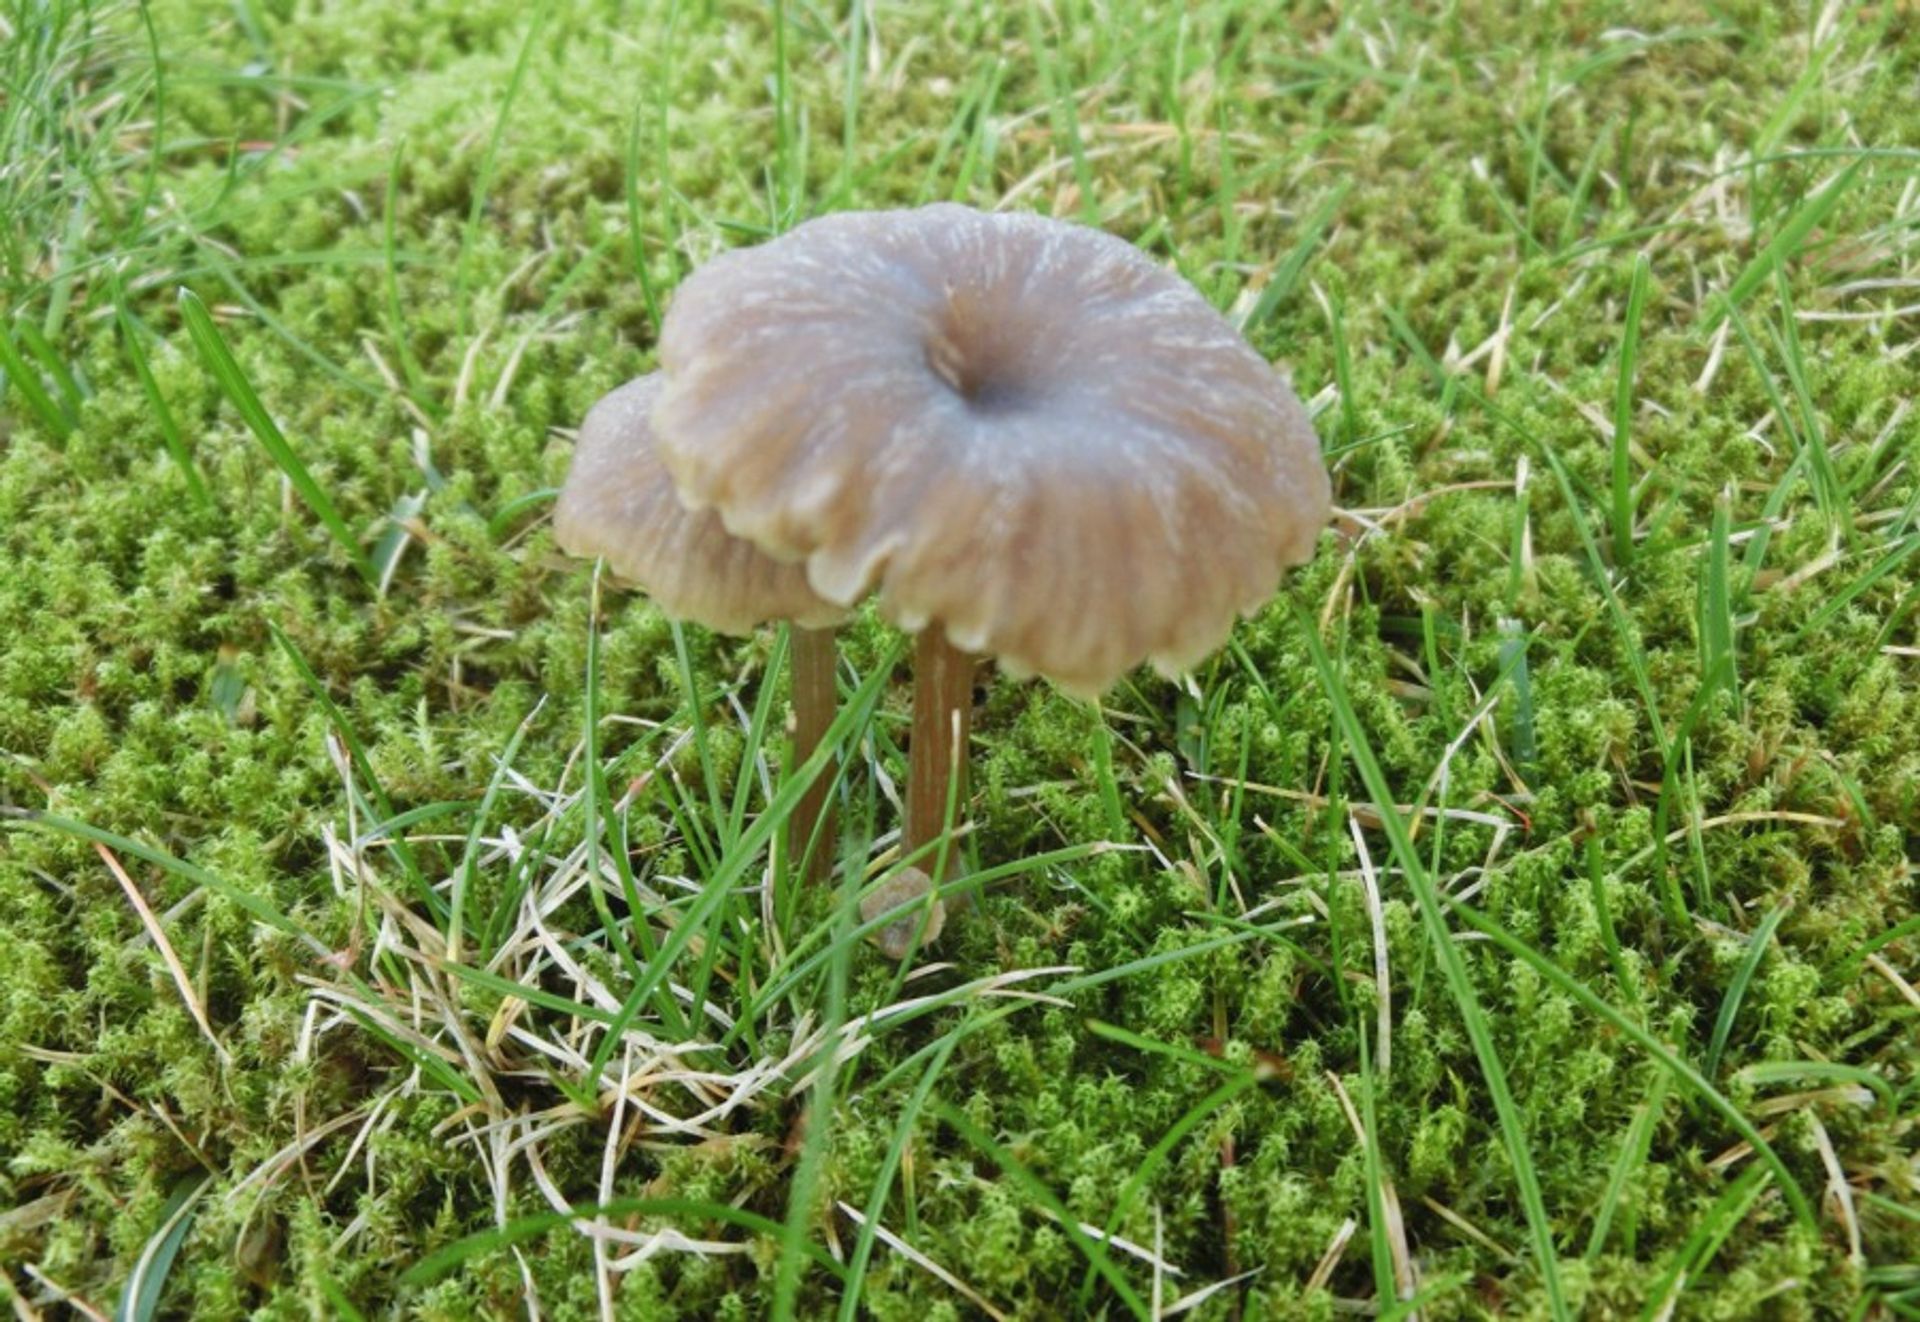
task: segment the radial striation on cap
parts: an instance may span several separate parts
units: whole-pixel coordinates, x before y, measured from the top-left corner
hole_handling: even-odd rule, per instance
[[[1222,644],[1235,618],[1271,600],[1286,566],[1307,560],[1329,512],[1329,481],[1309,416],[1285,381],[1195,289],[1122,240],[1079,225],[942,204],[913,211],[839,214],[810,222],[769,243],[718,257],[685,281],[667,314],[660,346],[667,383],[654,414],[665,461],[690,506],[718,511],[728,529],[783,558],[804,559],[809,583],[823,597],[848,605],[877,586],[882,610],[909,630],[937,623],[956,647],[997,657],[1011,671],[1043,674],[1075,693],[1098,694],[1141,661],[1182,671]]]
[[[810,590],[803,565],[776,560],[751,543],[730,535],[715,512],[685,509],[660,458],[650,418],[662,385],[657,373],[626,383],[597,402],[582,424],[573,461],[555,508],[556,541],[569,555],[604,558],[614,574],[639,586],[668,614],[729,634],[747,634],[764,621],[782,619],[815,628],[836,624],[846,612]]]

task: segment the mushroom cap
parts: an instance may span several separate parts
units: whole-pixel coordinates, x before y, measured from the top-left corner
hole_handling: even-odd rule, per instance
[[[935,895],[925,906],[913,909],[869,934],[869,939],[890,959],[901,959],[914,947],[916,935],[922,947],[931,945],[941,936],[946,918],[946,904]],[[934,888],[930,876],[920,868],[909,866],[864,898],[858,907],[862,921],[867,922],[915,900],[924,900]]]
[[[747,634],[766,619],[787,619],[806,627],[826,627],[844,618],[844,611],[811,591],[802,565],[776,560],[751,543],[730,535],[716,513],[685,509],[661,460],[650,420],[663,380],[657,372],[624,384],[598,401],[582,424],[572,464],[555,508],[555,535],[561,548],[576,557],[603,557],[616,575],[643,588],[665,612],[727,634]]]
[[[878,585],[881,611],[910,631],[938,623],[956,648],[995,656],[1014,673],[1038,673],[1083,696],[1100,693],[1144,659],[1171,673],[1186,669],[1223,643],[1234,621],[1272,598],[1285,566],[1306,561],[1329,514],[1330,484],[1310,419],[1287,383],[1194,288],[1123,240],[1080,225],[943,204],[910,211],[838,214],[811,221],[768,243],[715,258],[681,285],[661,330],[666,383],[654,415],[664,460],[688,505],[717,510],[730,531],[783,558],[804,559],[809,583],[824,598],[848,605]]]

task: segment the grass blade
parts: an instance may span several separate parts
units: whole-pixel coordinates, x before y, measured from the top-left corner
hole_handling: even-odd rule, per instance
[[[1598,586],[1605,599],[1609,616],[1624,652],[1658,751],[1664,760],[1670,744],[1644,651],[1631,615],[1626,609],[1602,556],[1571,476],[1551,446],[1541,445],[1540,450],[1552,468]]]
[[[1294,246],[1269,278],[1259,297],[1241,325],[1242,334],[1251,337],[1264,327],[1278,309],[1291,295],[1307,266],[1315,255],[1327,230],[1336,218],[1350,186],[1342,184],[1328,196],[1301,227]]]
[[[1737,670],[1736,631],[1733,608],[1731,540],[1731,493],[1724,490],[1716,497],[1710,528],[1710,538],[1699,599],[1699,630],[1702,652],[1702,680],[1707,683],[1713,676],[1723,675],[1727,691],[1738,710],[1742,704]]]
[[[1051,132],[1056,145],[1064,143],[1065,153],[1072,161],[1082,223],[1096,227],[1101,221],[1097,185],[1084,144],[1071,82],[1062,76],[1058,66],[1059,53],[1065,43],[1057,36],[1051,36],[1041,27],[1041,18],[1047,11],[1038,5],[1021,6],[1026,19],[1028,43],[1039,77],[1040,86],[1051,110]]]
[[[27,353],[39,362],[57,392],[59,407],[68,419],[77,424],[85,395],[72,372],[43,332],[30,321],[22,321],[16,324],[16,332]]]
[[[828,205],[833,209],[845,206],[851,198],[853,161],[859,137],[859,124],[865,66],[866,25],[868,0],[849,0],[849,31],[844,50],[844,77],[842,93],[842,151]]]
[[[1381,1146],[1376,1101],[1378,1079],[1374,1072],[1367,1028],[1363,1019],[1357,1026],[1360,1056],[1361,1120],[1361,1140],[1365,1174],[1370,1257],[1373,1269],[1376,1302],[1399,1301],[1400,1291],[1395,1269],[1393,1244],[1388,1224],[1386,1159]]]
[[[448,961],[440,966],[452,976],[499,996],[519,1000],[590,1022],[605,1024],[613,1022],[612,1012],[469,965]]]
[[[38,377],[22,357],[13,337],[5,327],[0,327],[0,368],[45,428],[58,439],[64,440],[71,434],[75,422],[56,403]]]
[[[469,336],[471,323],[467,294],[469,260],[479,232],[481,219],[488,201],[506,128],[525,77],[535,43],[548,12],[544,6],[535,6],[513,68],[499,103],[499,109],[477,177],[455,264],[454,291],[458,329],[463,340]]]
[[[625,848],[616,831],[612,803],[600,754],[600,637],[602,564],[595,564],[586,653],[583,752],[587,781],[583,797],[590,900],[606,934],[631,976],[638,981],[657,956],[652,933]],[[636,917],[631,925],[640,948],[638,956],[625,935],[626,925],[617,921],[597,880],[601,850],[606,849],[630,913]],[[687,1035],[687,1022],[670,990],[661,986],[652,1000],[664,1021],[680,1038]],[[607,849],[609,835],[614,847]]]
[[[924,1108],[936,1080],[944,1070],[953,1052],[965,1035],[964,1026],[943,1036],[914,1090],[903,1107],[869,1195],[854,1250],[847,1269],[847,1280],[837,1317],[839,1322],[852,1322],[857,1317],[861,1290],[874,1245],[876,1229],[919,1115]]]
[[[1398,865],[1413,888],[1423,924],[1476,1055],[1492,1099],[1528,1225],[1550,1312],[1558,1320],[1572,1317],[1561,1283],[1552,1222],[1548,1215],[1528,1145],[1527,1134],[1465,960],[1446,923],[1440,899],[1385,776],[1347,693],[1340,672],[1333,664],[1312,620],[1296,606],[1296,618],[1333,709],[1336,726],[1348,746],[1348,753],[1375,804]]]
[[[574,1222],[637,1216],[692,1218],[735,1226],[759,1236],[772,1237],[779,1233],[780,1225],[761,1215],[723,1203],[683,1198],[632,1198],[599,1205],[578,1205],[565,1212],[552,1212],[517,1218],[503,1225],[456,1240],[415,1263],[400,1278],[400,1285],[416,1289],[434,1283],[468,1262],[508,1247],[535,1239]],[[844,1279],[844,1268],[817,1246],[802,1246],[809,1259],[838,1279]]]
[[[1871,587],[1900,568],[1920,547],[1920,532],[1907,536],[1878,559],[1867,572],[1830,596],[1799,630],[1789,640],[1789,646],[1797,646],[1806,636],[1823,628]]]
[[[1175,1147],[1203,1122],[1242,1095],[1256,1087],[1261,1080],[1259,1074],[1227,1066],[1228,1071],[1235,1075],[1201,1098],[1180,1117],[1142,1158],[1116,1197],[1102,1228],[1108,1236],[1116,1233],[1142,1192],[1168,1159]],[[1078,1297],[1078,1313],[1086,1316],[1095,1270],[1091,1265]],[[1215,1066],[1222,1063],[1208,1059]]]
[[[127,308],[122,291],[116,280],[113,292],[116,314],[128,357],[140,382],[169,455],[184,477],[195,500],[204,508],[211,510],[215,505],[203,477],[193,459],[173,413],[158,385],[142,342],[139,328]]]
[[[901,646],[897,640],[836,716],[820,744],[780,788],[772,802],[740,836],[706,877],[699,893],[629,991],[614,1022],[595,1050],[589,1075],[590,1085],[597,1090],[606,1066],[625,1031],[644,1004],[660,990],[671,969],[697,938],[709,936],[713,921],[758,856],[785,823],[812,782],[841,752],[853,730],[866,726],[898,659]]]
[[[1781,271],[1776,280],[1779,297],[1779,322],[1768,324],[1768,330],[1786,372],[1801,419],[1800,431],[1822,504],[1831,525],[1838,527],[1851,544],[1855,535],[1852,504],[1835,470],[1820,412],[1814,400],[1806,359],[1796,325],[1795,310],[1787,277]]]
[[[340,1285],[331,1276],[321,1275],[318,1279],[318,1286],[336,1316],[346,1322],[366,1322],[365,1316],[358,1308]]]
[[[1731,287],[1713,303],[1713,309],[1703,327],[1705,334],[1717,330],[1721,322],[1762,285],[1783,262],[1799,252],[1804,243],[1839,203],[1853,184],[1866,160],[1858,157],[1818,192],[1809,198],[1786,220],[1768,243],[1749,263]]]
[[[1720,1061],[1746,991],[1758,969],[1775,931],[1791,907],[1791,903],[1782,903],[1765,916],[1749,938],[1746,952],[1728,985],[1702,1065],[1702,1072],[1710,1079],[1717,1074]]]
[[[374,770],[363,746],[319,677],[293,642],[274,622],[267,621],[268,630],[321,710],[328,724],[346,751],[358,780],[355,790],[371,797],[372,810],[365,814],[371,821],[389,823],[399,818]],[[411,884],[417,897],[437,920],[445,917],[446,903],[424,876],[406,836],[396,832],[388,837],[394,856]]]
[[[456,962],[462,958],[463,920],[468,897],[475,881],[475,870],[482,830],[490,815],[502,784],[511,768],[523,740],[545,705],[544,697],[518,726],[501,753],[478,808],[473,815],[462,857],[454,876],[451,898],[446,953],[447,961]]]
[[[1815,1226],[1813,1207],[1792,1177],[1790,1169],[1752,1123],[1703,1075],[1645,1029],[1492,920],[1469,905],[1456,900],[1448,905],[1467,925],[1489,937],[1497,946],[1532,966],[1541,976],[1638,1044],[1705,1103],[1720,1113],[1781,1181],[1781,1188],[1802,1224],[1810,1230]],[[1816,1071],[1801,1065],[1790,1072],[1804,1074]]]
[[[1612,528],[1614,564],[1623,568],[1631,562],[1634,545],[1635,502],[1630,469],[1630,437],[1641,322],[1647,294],[1650,267],[1644,251],[1636,256],[1631,278],[1621,343],[1614,405],[1612,449]]]
[[[114,1315],[115,1322],[149,1322],[157,1316],[168,1274],[191,1225],[193,1213],[212,1184],[212,1174],[203,1170],[183,1179],[165,1204],[160,1225],[143,1249],[122,1291]]]
[[[23,826],[40,827],[94,843],[105,844],[116,852],[140,857],[234,904],[268,927],[300,939],[321,954],[329,953],[306,930],[268,902],[162,850],[88,824],[51,813],[10,810],[20,813],[19,821]]]
[[[1658,1120],[1670,1077],[1665,1071],[1656,1071],[1646,1097],[1636,1110],[1612,1170],[1583,1255],[1588,1262],[1594,1261],[1603,1250],[1614,1219],[1623,1201],[1628,1183],[1637,1169],[1645,1163],[1650,1150],[1654,1125]]]
[[[1767,1166],[1753,1166],[1730,1184],[1688,1240],[1674,1253],[1656,1285],[1650,1292],[1641,1317],[1644,1322],[1670,1316],[1689,1275],[1706,1265],[1745,1218],[1774,1174]]]
[[[642,222],[639,199],[642,119],[647,106],[644,98],[636,101],[626,149],[624,187],[632,268],[640,287],[650,323],[657,339],[662,321],[662,308],[651,277],[645,249],[646,232]]]
[[[787,1217],[780,1236],[780,1252],[775,1276],[772,1316],[776,1322],[787,1322],[796,1316],[804,1251],[811,1241],[808,1234],[824,1172],[832,1127],[825,1119],[835,1114],[836,1086],[839,1082],[839,1053],[831,1047],[840,1040],[846,1017],[852,956],[857,940],[852,933],[859,920],[860,873],[851,867],[844,874],[833,920],[834,934],[821,1027],[829,1048],[822,1052],[808,1091],[809,1123],[789,1191]]]
[[[179,306],[191,339],[216,382],[310,510],[322,522],[370,588],[379,589],[379,577],[365,551],[326,492],[308,470],[262,404],[242,368],[234,358],[203,302],[184,287],[179,293]]]
[[[1149,1308],[1114,1266],[1102,1242],[1097,1241],[1080,1228],[1078,1221],[1052,1190],[1013,1156],[975,1125],[962,1111],[935,1100],[929,1106],[943,1121],[973,1147],[987,1157],[1035,1202],[1052,1213],[1061,1230],[1113,1290],[1115,1294],[1136,1318],[1149,1318]]]
[[[382,222],[385,309],[389,336],[407,384],[409,396],[426,413],[437,420],[442,416],[426,385],[423,371],[414,353],[400,292],[397,241],[397,222],[399,182],[407,144],[403,138],[395,149],[389,165]]]
[[[1785,1083],[1808,1079],[1843,1085],[1850,1084],[1868,1089],[1891,1108],[1896,1099],[1892,1087],[1884,1077],[1870,1070],[1840,1063],[1815,1060],[1761,1062],[1746,1066],[1737,1072],[1737,1077],[1746,1082],[1762,1085]]]

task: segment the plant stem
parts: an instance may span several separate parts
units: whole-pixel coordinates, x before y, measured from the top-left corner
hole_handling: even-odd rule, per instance
[[[958,827],[964,810],[975,657],[951,646],[938,623],[931,623],[919,633],[916,644],[914,710],[909,757],[908,794],[904,852],[909,855],[938,840],[947,828],[950,797],[955,804],[953,826]],[[953,873],[949,849],[922,858],[918,865],[939,885]]]
[[[798,766],[813,754],[834,719],[837,705],[836,669],[838,655],[834,628],[810,629],[794,625],[789,629],[794,727],[792,765]],[[813,883],[827,877],[834,855],[831,792],[834,776],[832,766],[823,769],[797,805],[787,827],[788,854],[793,863],[806,859],[805,880]],[[811,857],[806,853],[811,842],[815,846]]]

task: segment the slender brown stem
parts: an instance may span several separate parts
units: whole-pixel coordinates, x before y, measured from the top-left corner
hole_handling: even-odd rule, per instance
[[[794,625],[789,630],[794,721],[793,764],[796,768],[815,752],[833,721],[837,705],[836,669],[838,656],[834,628],[810,629]],[[831,793],[835,769],[829,764],[811,784],[787,822],[788,856],[793,863],[807,857],[805,881],[822,881],[830,871],[834,855]],[[809,858],[806,852],[812,841],[814,853]]]
[[[965,813],[967,764],[975,657],[951,646],[938,623],[931,623],[917,635],[913,726],[910,747],[905,852],[910,854],[938,840],[946,828],[950,790],[956,804],[954,826],[959,827]],[[956,872],[950,852],[943,870],[936,852],[923,857],[918,864],[938,885]]]

